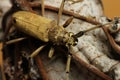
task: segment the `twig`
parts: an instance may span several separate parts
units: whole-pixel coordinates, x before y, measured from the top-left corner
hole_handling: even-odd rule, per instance
[[[103,73],[103,72],[100,71],[93,66],[85,62],[79,57],[77,57],[79,56],[74,53],[72,53],[72,58],[76,61],[81,65],[86,68],[90,71],[98,76],[104,80],[112,80],[112,78],[111,78]],[[61,52],[62,50],[62,53],[66,53],[62,48],[58,48]]]
[[[95,20],[94,20],[90,18],[88,18],[79,14],[75,13],[74,12],[63,9],[63,13],[64,15],[73,16],[73,17],[84,21],[89,23],[96,24],[94,25],[101,24]],[[44,6],[46,10],[51,10],[57,12],[59,11],[59,8],[53,6],[45,5]],[[37,7],[41,5],[41,3],[36,1],[37,2],[30,2],[29,4],[33,7]]]
[[[86,66],[89,71],[91,71],[99,76],[105,80],[112,80],[112,78],[108,77],[109,76],[102,74],[104,73],[98,70],[94,68],[96,67],[93,67],[93,66],[86,63],[77,56],[77,55],[74,54],[71,56],[83,66]]]
[[[30,11],[31,12],[35,13],[37,12],[33,11],[30,5],[27,0],[16,0],[16,2],[22,10]],[[14,5],[13,4],[13,6],[14,6]]]
[[[0,72],[2,80],[6,80],[4,73],[4,68],[3,63],[3,59],[2,46],[4,44],[0,43],[0,68],[1,74]]]
[[[16,76],[16,73],[18,73],[18,61],[20,60],[20,53],[19,55],[20,49],[18,48],[19,44],[17,43],[15,43],[14,58],[15,62],[14,60],[15,68],[14,79],[17,80],[18,80],[18,74]]]
[[[103,27],[103,29],[111,45],[114,50],[120,55],[120,46],[116,43],[114,39],[110,34],[107,27]]]
[[[43,80],[48,80],[49,79],[47,75],[47,73],[41,60],[39,56],[35,56],[35,58],[34,58],[36,62],[36,63],[38,66],[40,72],[42,76]]]

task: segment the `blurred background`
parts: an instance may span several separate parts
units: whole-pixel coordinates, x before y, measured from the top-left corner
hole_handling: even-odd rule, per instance
[[[120,16],[120,0],[102,0],[104,8],[105,15],[108,17],[112,18],[116,16]]]

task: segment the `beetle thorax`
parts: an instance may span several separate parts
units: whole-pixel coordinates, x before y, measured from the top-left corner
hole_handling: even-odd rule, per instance
[[[71,45],[74,46],[76,43],[77,45],[77,38],[75,38],[73,33],[72,32],[68,32],[61,26],[57,27],[59,26],[55,27],[54,27],[49,30],[48,35],[49,41],[53,42],[54,45],[65,45],[67,47]]]

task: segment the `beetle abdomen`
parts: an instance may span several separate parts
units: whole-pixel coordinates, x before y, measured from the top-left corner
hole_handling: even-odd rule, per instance
[[[29,35],[39,39],[45,42],[46,42],[50,41],[48,39],[48,32],[51,27],[54,27],[53,23],[56,24],[55,20],[54,22],[51,20],[41,16],[37,15],[36,14],[24,11],[20,11],[15,13],[14,12],[13,19],[15,20],[14,23],[17,28],[21,31]]]

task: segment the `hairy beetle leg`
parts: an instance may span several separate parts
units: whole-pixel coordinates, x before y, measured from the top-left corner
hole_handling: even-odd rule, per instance
[[[22,38],[19,38],[7,41],[7,42],[4,43],[7,45],[12,44],[23,40],[28,38],[24,37],[20,37]]]
[[[42,45],[44,46],[41,46],[34,51],[30,56],[32,58],[36,56],[37,54],[38,56],[38,53],[47,45]]]
[[[69,75],[70,67],[71,59],[71,55],[69,54],[67,59],[66,70],[66,80],[69,80]]]

